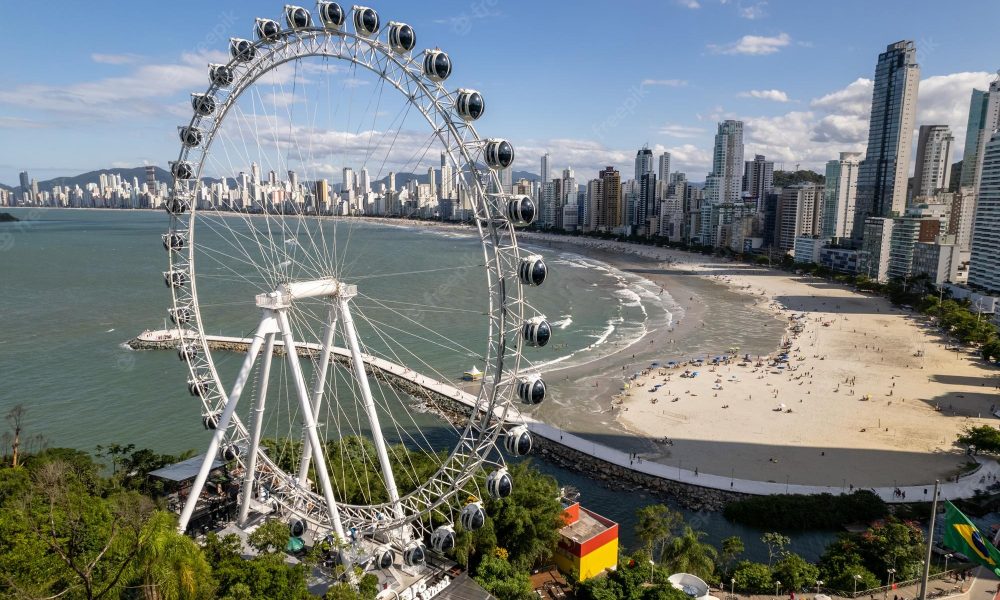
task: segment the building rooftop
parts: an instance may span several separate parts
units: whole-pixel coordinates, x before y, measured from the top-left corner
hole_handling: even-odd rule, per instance
[[[589,540],[613,526],[601,521],[588,511],[581,509],[579,513],[579,518],[573,523],[562,528],[560,532],[564,537],[574,542],[581,544]]]

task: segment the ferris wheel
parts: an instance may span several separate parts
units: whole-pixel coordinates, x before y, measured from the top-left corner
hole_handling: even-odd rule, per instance
[[[480,138],[472,124],[485,113],[484,97],[475,90],[445,87],[454,63],[440,48],[417,51],[415,29],[401,22],[386,24],[373,8],[319,2],[314,10],[286,5],[280,20],[256,19],[249,39],[231,39],[227,58],[209,66],[207,92],[191,94],[192,119],[178,130],[182,149],[171,166],[170,225],[162,240],[170,262],[163,275],[173,301],[168,313],[179,335],[178,355],[189,368],[188,390],[199,401],[202,425],[212,433],[207,453],[181,515],[180,530],[186,530],[215,460],[233,463],[239,475],[239,525],[258,512],[287,522],[293,534],[335,538],[351,547],[341,555],[343,562],[389,568],[396,557],[411,566],[421,563],[429,548],[442,553],[455,545],[455,528],[476,529],[484,524],[483,498],[509,496],[514,486],[502,453],[520,456],[531,450],[531,434],[518,421],[517,404],[542,402],[546,385],[521,352],[547,344],[552,327],[522,296],[523,287],[542,285],[548,269],[540,256],[519,250],[514,227],[532,222],[537,209],[528,195],[513,194],[498,175],[514,161],[514,149],[506,139]],[[475,226],[473,240],[456,250],[426,252],[427,237],[360,222],[357,214],[406,214],[465,215]],[[427,183],[412,179],[397,191],[394,173],[421,172],[432,149],[440,153],[440,172],[430,168]],[[474,388],[455,383],[454,364],[473,363]],[[327,183],[333,163],[344,168],[339,192]],[[440,403],[449,396],[466,403],[465,417]],[[439,172],[439,202],[427,197]],[[352,160],[364,176],[360,182],[346,165]],[[388,181],[372,191],[372,179]]]

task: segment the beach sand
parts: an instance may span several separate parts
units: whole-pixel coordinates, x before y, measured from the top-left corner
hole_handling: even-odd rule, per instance
[[[990,410],[1000,403],[998,372],[969,351],[946,350],[946,340],[925,316],[895,308],[884,298],[862,294],[825,280],[663,249],[585,239],[530,235],[525,240],[543,241],[606,261],[625,271],[638,272],[669,290],[685,309],[684,321],[669,332],[657,331],[588,368],[557,371],[560,387],[575,381],[575,394],[589,390],[603,408],[596,420],[575,419],[572,431],[601,437],[608,445],[633,447],[640,457],[706,473],[769,481],[862,487],[924,483],[954,475],[967,460],[954,437],[967,426],[999,423]],[[653,368],[633,380],[630,375],[655,361],[662,362],[683,354],[684,339],[707,318],[727,318],[712,312],[711,299],[688,297],[694,276],[743,295],[758,324],[799,325],[800,332],[782,331],[791,342],[786,369],[757,366],[759,347],[747,364],[735,359],[723,365],[683,366],[676,369]],[[637,438],[631,444],[615,443],[614,421]],[[742,343],[736,339],[698,356],[717,356]],[[685,369],[700,371],[696,378],[680,378]],[[778,343],[766,353],[778,355]]]

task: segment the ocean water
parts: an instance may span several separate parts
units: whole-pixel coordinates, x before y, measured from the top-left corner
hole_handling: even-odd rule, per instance
[[[200,407],[186,390],[187,370],[172,351],[132,351],[122,344],[143,330],[162,328],[170,299],[161,277],[167,262],[159,237],[167,229],[167,216],[161,211],[118,211],[9,209],[22,222],[0,224],[0,412],[22,403],[27,409],[25,432],[28,446],[45,443],[91,450],[98,444],[130,443],[168,453],[205,447],[209,438],[201,423]],[[456,233],[360,222],[324,224],[337,230],[335,246],[344,258],[344,273],[358,282],[362,295],[355,299],[359,333],[369,350],[393,353],[409,366],[453,381],[474,364],[484,344],[482,253],[477,241]],[[553,324],[555,334],[551,344],[527,355],[536,368],[562,373],[598,364],[598,359],[629,345],[650,330],[666,328],[685,315],[672,296],[639,275],[622,272],[598,260],[543,246],[530,248],[544,255],[551,274],[543,287],[526,289],[526,300]],[[199,292],[209,333],[248,335],[260,314],[252,303],[253,282],[227,276],[225,260],[200,264]],[[631,542],[631,518],[636,508],[654,499],[608,491],[578,475],[565,472],[539,461],[539,467],[582,489],[587,505],[622,522],[624,542]],[[553,379],[551,419],[558,425],[585,433],[609,425],[572,384]],[[737,321],[730,330],[709,329],[670,355],[716,350],[744,325]],[[760,533],[730,526],[717,514],[687,514],[716,541],[736,532],[753,541]],[[447,444],[454,434],[433,415],[414,414],[412,422],[426,430],[431,444]],[[818,554],[827,533],[798,536],[797,549],[808,556]],[[234,373],[241,357],[219,355],[217,364],[224,381]],[[710,310],[726,311],[730,297]],[[751,343],[766,346],[774,341],[764,337]]]

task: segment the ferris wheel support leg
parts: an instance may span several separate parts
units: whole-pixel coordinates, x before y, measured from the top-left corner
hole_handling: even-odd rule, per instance
[[[277,313],[279,327],[282,334],[286,350],[286,355],[296,388],[305,425],[306,435],[310,442],[317,473],[328,509],[334,532],[343,543],[347,541],[340,518],[339,510],[333,495],[332,487],[324,455],[324,448],[319,439],[309,397],[290,325],[285,310],[279,309]],[[349,560],[346,553],[341,553],[345,568],[350,569]]]
[[[337,310],[335,304],[331,304],[325,330],[317,374],[311,401],[314,421],[318,421],[321,407],[322,398],[331,357],[335,330],[337,322]],[[311,459],[311,443],[307,437],[303,443],[303,449],[298,472],[298,481],[301,486],[306,482]]]
[[[348,304],[348,299],[341,297],[338,301],[347,339],[351,353],[354,372],[362,394],[367,415],[370,423],[373,440],[377,453],[389,499],[394,508],[396,518],[403,518],[398,491],[378,417],[361,353],[356,328]]]
[[[253,429],[250,447],[247,452],[246,470],[242,487],[243,492],[239,512],[239,517],[237,523],[241,526],[245,524],[248,516],[250,501],[253,495],[257,457],[261,435],[270,370],[273,354],[275,333],[267,333],[260,370],[259,392],[253,415]]]
[[[277,324],[271,312],[267,310],[256,332],[232,389],[227,398],[223,412],[217,424],[201,467],[188,496],[178,524],[178,530],[182,533],[186,530],[212,466],[218,454],[219,447],[226,432],[254,363],[266,336],[277,332]]]

